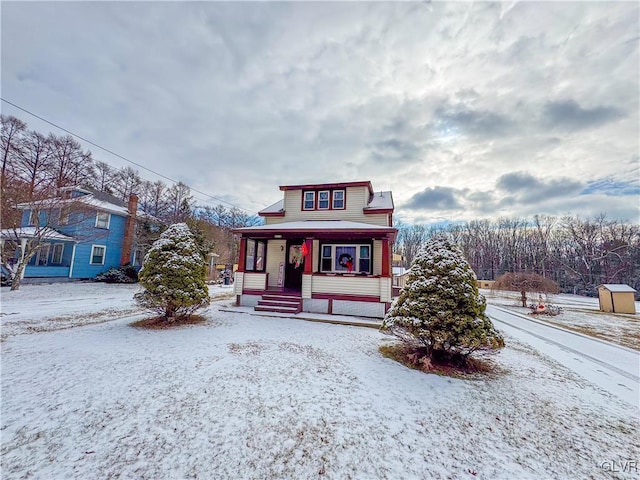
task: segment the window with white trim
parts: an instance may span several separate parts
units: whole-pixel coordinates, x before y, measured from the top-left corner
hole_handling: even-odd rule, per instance
[[[35,265],[42,266],[46,266],[48,263],[48,258],[50,250],[50,244],[43,244],[38,250],[36,254]]]
[[[60,243],[58,243],[53,245],[51,260],[52,265],[53,264],[61,264],[62,262],[64,248],[64,244]]]
[[[303,209],[306,210],[314,210],[315,208],[315,192],[313,191],[308,191],[303,193]]]
[[[332,208],[335,209],[344,209],[345,207],[345,191],[343,190],[334,190],[333,193],[332,204]]]
[[[328,273],[364,273],[371,274],[371,250],[372,248],[370,244],[322,244],[321,248],[320,271]]]
[[[106,250],[106,246],[97,245],[93,245],[91,252],[90,264],[95,265],[104,265]]]
[[[318,209],[321,210],[328,210],[330,207],[330,191],[326,190],[328,191],[319,191],[318,194]]]
[[[36,226],[39,224],[38,211],[36,210],[30,210],[29,214],[28,225],[31,226]]]
[[[106,212],[97,212],[96,216],[96,220],[95,227],[98,228],[107,229],[109,228],[110,220],[110,214]]]

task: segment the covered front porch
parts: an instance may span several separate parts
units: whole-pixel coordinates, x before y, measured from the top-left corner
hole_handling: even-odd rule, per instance
[[[300,298],[300,310],[306,312],[353,315],[382,318],[391,303],[391,245],[395,236],[395,229],[387,227],[343,221],[303,221],[240,229],[233,231],[241,236],[240,242],[239,265],[235,280],[236,305],[259,307],[265,304],[265,297],[274,293],[285,294]]]

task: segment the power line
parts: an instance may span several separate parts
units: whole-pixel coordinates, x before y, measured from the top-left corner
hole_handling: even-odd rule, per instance
[[[40,116],[1,97],[0,100],[24,112],[77,138],[106,152],[117,157],[142,169],[152,173],[175,184],[182,183],[188,187],[193,191],[205,196],[209,199],[214,199],[220,203],[224,203],[239,209],[253,214],[258,213],[253,211],[243,208],[214,196],[191,187],[185,184],[160,173],[144,166],[121,155],[111,150],[81,136]],[[203,200],[207,202],[215,203],[210,200]]]

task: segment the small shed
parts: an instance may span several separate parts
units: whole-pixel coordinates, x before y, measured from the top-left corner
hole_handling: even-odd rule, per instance
[[[603,284],[597,287],[599,295],[599,300],[600,310],[604,312],[636,314],[634,295],[636,290],[625,284]]]
[[[495,282],[494,280],[482,280],[478,279],[477,282],[478,289],[479,288],[489,289],[493,288],[493,286]]]

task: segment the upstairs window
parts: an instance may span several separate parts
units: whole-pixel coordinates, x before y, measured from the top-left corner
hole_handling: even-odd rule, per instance
[[[345,190],[321,190],[317,191],[303,191],[302,210],[327,210],[338,209],[340,210],[345,209],[345,202],[346,194]]]
[[[110,218],[110,214],[106,212],[97,212],[95,226],[96,228],[107,229],[109,228]]]
[[[328,210],[330,207],[330,196],[329,198],[330,192],[328,191],[320,191],[318,194],[318,209],[323,210]]]
[[[345,207],[345,191],[343,190],[334,190],[333,193],[333,209],[344,209]]]
[[[28,223],[29,226],[38,226],[39,224],[38,212],[35,210],[30,210],[29,214]]]
[[[315,208],[315,192],[311,191],[309,192],[304,192],[303,209],[306,210],[314,210]]]

